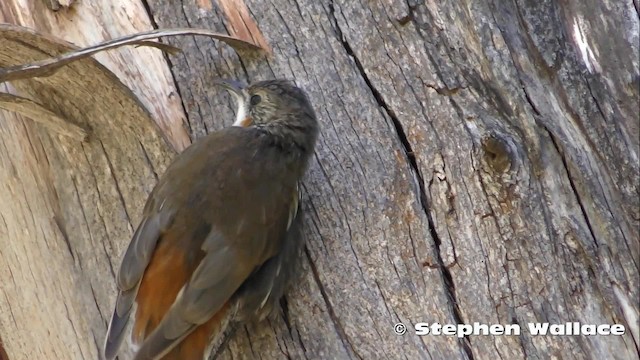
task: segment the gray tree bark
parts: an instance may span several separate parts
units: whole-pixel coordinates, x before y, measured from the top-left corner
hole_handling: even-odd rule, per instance
[[[138,221],[147,195],[174,155],[196,138],[233,123],[233,104],[228,95],[211,84],[218,76],[253,81],[277,77],[292,79],[309,93],[323,128],[304,187],[307,243],[300,275],[282,302],[282,314],[274,321],[246,326],[236,333],[222,354],[222,359],[341,358],[474,359],[637,359],[639,346],[640,272],[639,128],[640,74],[639,6],[637,0],[476,0],[450,1],[244,0],[274,54],[270,57],[240,57],[231,49],[208,38],[176,37],[165,41],[184,50],[180,55],[164,56],[157,50],[130,48],[97,55],[97,61],[81,60],[50,77],[0,84],[0,90],[27,98],[91,133],[87,141],[64,135],[14,112],[0,111],[0,350],[0,359],[97,359],[115,295],[114,271]],[[0,22],[26,26],[82,46],[148,28],[201,27],[225,32],[234,30],[217,3],[206,0],[154,0],[113,3],[108,1],[78,2],[54,12],[41,1],[1,1]],[[41,59],[70,49],[53,38],[1,28],[0,67]],[[417,322],[520,324],[520,336],[416,336],[412,329]],[[623,336],[531,336],[527,322],[620,323],[627,329]],[[393,333],[396,322],[410,327],[403,337]]]

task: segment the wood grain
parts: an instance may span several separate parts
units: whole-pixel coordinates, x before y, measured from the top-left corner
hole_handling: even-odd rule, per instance
[[[232,98],[212,86],[213,79],[221,77],[252,81],[276,77],[293,79],[310,94],[322,125],[318,148],[303,187],[308,247],[298,280],[282,302],[282,313],[277,319],[239,329],[221,354],[222,359],[406,358],[411,359],[636,359],[640,342],[638,324],[640,289],[639,104],[640,98],[638,3],[604,0],[522,1],[437,1],[245,0],[245,6],[274,52],[271,58],[246,59],[208,39],[186,37],[167,41],[183,51],[182,55],[152,60],[161,70],[150,70],[144,53],[129,52],[125,63],[98,57],[141,97],[140,84],[153,84],[159,94],[174,94],[141,101],[157,119],[168,108],[181,125],[159,126],[168,139],[184,132],[182,144],[234,122]],[[52,358],[93,359],[102,338],[113,299],[113,271],[142,208],[144,195],[171,156],[159,136],[144,137],[143,145],[152,160],[145,165],[131,144],[147,133],[141,128],[120,130],[115,124],[103,128],[104,148],[72,144],[5,112],[0,128],[0,185],[0,248],[0,278],[0,335],[10,359]],[[144,4],[133,1],[130,23],[161,27],[202,27],[225,33],[231,26],[217,2],[149,0]],[[114,16],[124,20],[119,6],[96,0],[91,6],[78,1],[46,31],[66,39],[105,35],[86,31]],[[392,326],[400,321],[410,327],[417,322],[521,324],[521,336],[395,336]],[[569,322],[625,324],[625,336],[532,336],[524,329],[529,322]],[[0,16],[27,14],[33,23],[47,23],[55,17],[42,7],[22,8],[12,1],[0,3]],[[61,90],[40,96],[65,105]],[[64,228],[57,230],[53,214],[64,215]],[[82,6],[92,11],[85,21],[76,17]],[[96,123],[110,121],[89,108]]]

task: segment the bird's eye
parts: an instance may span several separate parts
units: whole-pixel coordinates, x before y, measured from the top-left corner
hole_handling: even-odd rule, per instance
[[[252,95],[250,99],[250,103],[253,107],[261,102],[261,96],[259,95]]]

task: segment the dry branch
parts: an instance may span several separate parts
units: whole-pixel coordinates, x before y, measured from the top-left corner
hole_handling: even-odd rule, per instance
[[[170,29],[154,30],[126,36],[104,42],[96,45],[83,48],[52,58],[39,61],[32,63],[4,68],[0,68],[0,82],[37,77],[50,76],[61,67],[73,62],[92,55],[99,52],[108,50],[127,45],[150,46],[156,47],[162,50],[174,51],[175,47],[154,43],[150,43],[148,40],[161,37],[185,35],[199,35],[206,36],[217,39],[226,43],[237,50],[260,51],[264,51],[264,49],[245,40],[203,29],[176,28],[178,29]],[[0,25],[0,30],[4,25]]]

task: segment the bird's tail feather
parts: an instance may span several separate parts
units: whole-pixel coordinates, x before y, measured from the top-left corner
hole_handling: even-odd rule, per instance
[[[125,335],[131,312],[134,304],[134,300],[137,293],[138,287],[136,287],[127,291],[120,292],[118,295],[111,320],[107,332],[104,348],[104,358],[108,360],[115,359]]]
[[[236,308],[229,303],[227,303],[210,319],[206,322],[197,326],[185,334],[183,338],[175,340],[165,339],[152,333],[145,341],[142,347],[135,357],[136,360],[199,360],[208,359],[211,353],[216,353],[219,347],[224,343],[229,325],[235,316]],[[147,353],[152,354],[156,353],[156,349],[166,349],[165,351],[156,356],[147,356]]]

